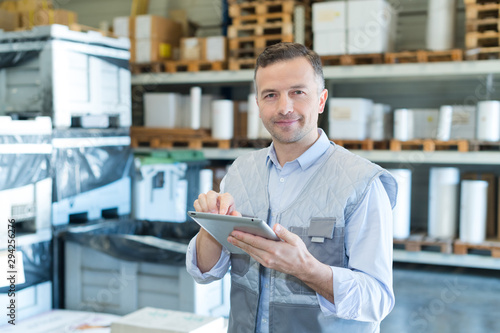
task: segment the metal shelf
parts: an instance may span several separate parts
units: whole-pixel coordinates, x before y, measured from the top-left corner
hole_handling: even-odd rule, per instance
[[[393,250],[393,262],[399,262],[425,264],[451,266],[472,268],[489,269],[500,270],[500,258],[496,258],[485,256],[469,254],[465,255],[446,254],[442,253],[421,251],[417,252],[411,252],[403,250]]]
[[[484,60],[482,61],[444,62],[428,63],[389,64],[369,65],[345,66],[324,66],[324,72],[325,78],[331,82],[336,83],[340,83],[373,80],[383,81],[394,80],[412,81],[420,79],[430,79],[449,80],[466,77],[473,77],[479,75],[496,74],[500,74],[500,60]],[[175,73],[153,73],[132,75],[132,85],[161,85],[184,84],[198,84],[250,82],[253,80],[253,70],[248,70],[230,71],[231,70],[219,71],[185,72]]]
[[[379,163],[383,162],[388,163],[401,163],[402,165],[435,164],[455,164],[464,165],[468,164],[475,165],[500,165],[500,152],[470,152],[466,153],[450,151],[425,152],[421,151],[400,151],[376,150],[372,151],[352,150],[352,152],[373,162]],[[206,148],[201,150],[203,151],[205,158],[212,160],[233,160],[242,155],[256,149],[250,148],[245,148],[229,149],[225,150],[213,148]]]

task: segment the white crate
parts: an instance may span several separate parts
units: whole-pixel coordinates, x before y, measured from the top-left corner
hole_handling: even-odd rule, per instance
[[[69,128],[73,117],[105,115],[118,118],[119,127],[127,127],[131,125],[131,76],[128,67],[130,41],[125,38],[116,39],[104,37],[94,32],[83,33],[71,31],[65,26],[53,25],[36,27],[30,31],[16,32],[0,32],[0,55],[11,54],[21,55],[25,52],[39,53],[32,59],[17,66],[0,69],[0,115],[10,112],[40,112],[53,117],[53,126],[57,128]]]
[[[142,220],[177,222],[186,222],[188,182],[184,179],[187,168],[187,163],[173,163],[171,164],[154,164],[141,166],[134,180],[133,195],[133,206],[134,218]]]
[[[90,221],[103,218],[103,211],[112,209],[116,209],[119,216],[131,214],[131,181],[130,177],[126,177],[101,187],[52,203],[52,222],[54,226],[68,224],[72,215],[82,214],[86,214],[85,219]]]
[[[48,281],[49,282],[44,282],[15,292],[15,303],[16,309],[15,320],[16,324],[20,321],[27,319],[38,314],[43,313],[52,309],[52,282]],[[5,306],[8,305],[11,299],[6,292],[0,295],[0,303]],[[0,326],[7,323],[10,318],[4,314],[2,321],[0,321]],[[8,310],[4,308],[5,314]]]
[[[46,178],[35,183],[11,189],[0,191],[0,223],[1,229],[0,234],[7,233],[7,225],[8,219],[15,219],[17,225],[23,222],[23,229],[35,232],[41,229],[50,228],[51,224],[51,213],[52,191],[52,178]]]
[[[6,174],[10,175],[10,186],[4,187],[0,185],[0,235],[6,235],[8,219],[14,219],[19,226],[22,222],[22,231],[35,231],[51,227],[52,180],[47,169],[52,148],[50,141],[52,130],[52,125],[49,117],[38,117],[33,120],[14,120],[7,116],[0,116],[0,157],[3,157],[1,169]],[[26,168],[35,168],[41,173],[26,177]],[[42,172],[46,172],[45,179]]]
[[[347,53],[347,48],[346,37],[347,35],[346,30],[330,30],[328,31],[320,31],[314,32],[313,39],[314,37],[314,50],[317,54],[321,56],[326,55],[341,55]]]
[[[158,308],[191,312],[202,315],[219,316],[229,316],[229,303],[230,281],[229,274],[221,280],[205,285],[197,284],[187,272],[185,266],[178,266],[140,262],[131,262],[115,258],[101,252],[67,241],[65,245],[65,308],[73,310],[97,311],[124,315],[144,307],[149,306]]]
[[[337,2],[327,1],[329,2],[313,3],[312,6],[312,16],[313,32],[315,33],[323,31],[340,30],[345,30],[347,21],[347,5],[345,1],[335,1]]]

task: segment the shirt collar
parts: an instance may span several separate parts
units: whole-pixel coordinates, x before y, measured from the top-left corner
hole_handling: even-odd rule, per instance
[[[308,169],[319,157],[323,155],[330,146],[330,141],[322,129],[318,129],[319,138],[313,145],[300,156],[296,160],[299,164],[303,171],[304,170]],[[266,163],[269,167],[269,162],[272,162],[276,167],[281,168],[277,158],[276,152],[273,143],[271,143],[266,159]]]

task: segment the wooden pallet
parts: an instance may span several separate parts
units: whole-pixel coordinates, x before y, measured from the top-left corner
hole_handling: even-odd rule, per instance
[[[500,19],[500,4],[496,3],[487,3],[485,4],[474,4],[466,6],[466,21],[472,20],[476,20],[493,18]]]
[[[373,54],[365,54],[345,55],[341,55],[321,56],[323,66],[333,66],[344,65],[346,66],[351,65],[374,64],[381,64],[384,62],[384,58],[383,54],[379,53]]]
[[[425,50],[411,51],[392,53],[385,53],[385,63],[391,64],[396,63],[424,63],[433,62],[456,61],[463,61],[463,50],[459,49],[451,49],[453,50],[437,51],[429,51]]]
[[[470,151],[499,151],[500,149],[500,142],[492,142],[484,141],[473,140],[469,141]]]
[[[185,147],[192,149],[200,149],[207,146],[214,147],[221,149],[229,149],[231,145],[230,140],[221,140],[210,137],[208,130],[176,129],[155,128],[137,127],[130,127],[131,145],[134,148],[144,146],[152,148],[162,148]]]
[[[270,13],[272,14],[260,15],[251,15],[236,17],[232,19],[232,24],[235,26],[239,26],[259,24],[260,25],[274,23],[293,23],[293,15],[289,13]]]
[[[390,151],[413,150],[431,151],[442,150],[456,150],[460,152],[469,152],[469,142],[466,140],[458,140],[442,141],[430,139],[419,139],[415,140],[403,141],[392,139],[390,142]]]
[[[496,4],[500,3],[500,0],[464,0],[464,4],[467,6],[468,5],[487,4],[492,3],[496,3]]]
[[[475,250],[485,252],[489,252],[490,256],[494,258],[500,258],[500,241],[487,241],[483,243],[479,244],[474,244],[463,242],[457,239],[454,243],[454,254],[464,255],[469,253],[471,251]]]
[[[82,32],[87,32],[92,31],[100,33],[103,37],[120,38],[112,33],[113,32],[102,30],[97,28],[84,25],[78,23],[68,24],[69,29],[73,31]]]
[[[447,239],[435,238],[429,237],[424,234],[415,234],[406,239],[393,239],[394,248],[402,247],[404,250],[412,252],[423,251],[437,252],[450,254],[452,251],[452,239]]]
[[[153,62],[151,63],[130,63],[130,69],[132,74],[153,73],[160,73],[164,71],[164,66],[163,62]]]
[[[465,43],[467,49],[480,48],[496,47],[500,47],[500,33],[495,31],[487,31],[485,32],[472,32],[466,33],[466,39]]]
[[[375,149],[382,150],[387,150],[389,147],[389,140],[381,141],[375,141],[371,139],[361,140],[354,140],[336,139],[332,139],[336,144],[341,146],[347,149],[373,150]]]
[[[183,72],[215,71],[219,71],[227,69],[227,62],[223,61],[206,61],[198,60],[200,61],[192,60],[181,60],[179,61],[165,61],[164,64],[166,72],[170,73]]]
[[[282,35],[279,34],[275,35],[255,36],[241,37],[229,39],[229,50],[250,49],[255,50],[261,52],[268,46],[281,42],[293,42],[295,37],[291,34],[287,35]]]
[[[467,33],[472,32],[489,32],[487,31],[499,32],[500,30],[500,19],[494,18],[487,18],[489,19],[472,20],[468,20],[466,23],[466,31]]]
[[[227,34],[228,38],[249,37],[255,36],[272,35],[293,35],[293,23],[289,23],[275,22],[276,23],[255,24],[237,25],[233,25],[229,26]]]
[[[229,61],[229,70],[235,70],[250,69],[254,69],[256,64],[256,59],[254,58],[241,59],[235,58],[230,58]]]
[[[228,13],[231,18],[236,18],[244,16],[261,15],[276,13],[287,13],[292,14],[294,10],[295,5],[295,1],[266,1],[264,2],[246,2],[239,4],[233,4],[229,5],[229,9]]]
[[[490,48],[479,48],[468,50],[466,52],[466,59],[469,60],[483,60],[500,59],[500,47],[492,47]]]

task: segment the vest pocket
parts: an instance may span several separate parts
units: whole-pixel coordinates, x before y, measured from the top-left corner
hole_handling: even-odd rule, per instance
[[[301,237],[310,253],[319,261],[330,266],[344,267],[345,255],[344,227],[337,226],[335,222],[335,218],[312,218],[308,228],[300,227],[290,227],[289,230]]]
[[[243,276],[247,273],[249,269],[250,257],[248,254],[231,254],[231,272],[239,276]]]

